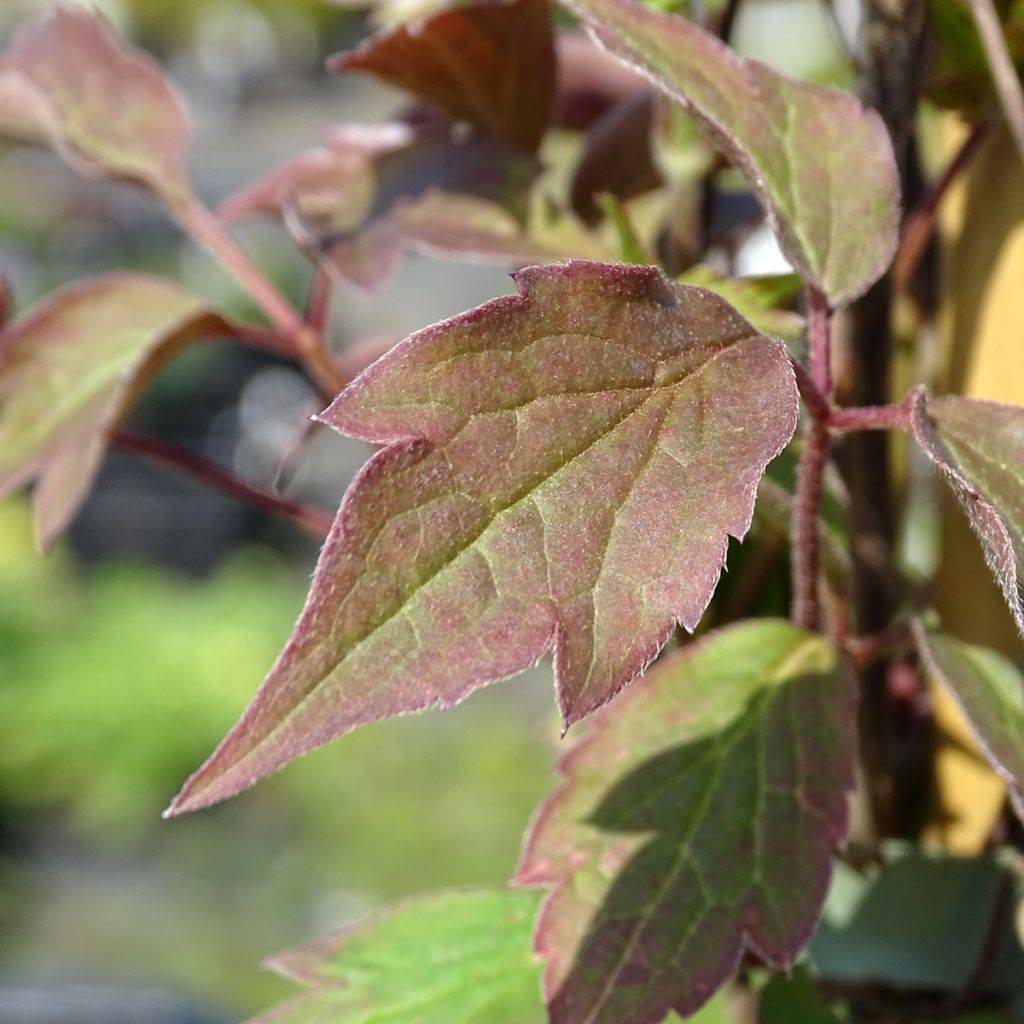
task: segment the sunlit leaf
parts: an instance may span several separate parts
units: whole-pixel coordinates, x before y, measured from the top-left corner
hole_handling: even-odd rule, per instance
[[[690,110],[724,152],[746,176],[767,210],[784,253],[803,276],[818,286],[835,306],[850,301],[872,284],[887,267],[895,251],[898,225],[897,195],[898,183],[891,144],[882,119],[848,93],[795,81],[755,61],[739,59],[715,37],[683,19],[654,11],[631,0],[564,0],[589,25],[597,41],[647,75],[659,88]],[[857,168],[856,188],[850,185],[849,168]]]
[[[189,141],[189,126],[182,102],[155,62],[146,55],[124,48],[103,16],[79,6],[59,6],[42,21],[22,29],[0,62],[0,130],[50,141],[75,168],[86,173],[126,179],[147,186],[174,207],[188,196],[185,165]]]
[[[918,624],[915,633],[920,651],[928,666],[959,704],[986,758],[1006,783],[1016,812],[1024,821],[1024,677],[1018,668],[1000,654],[986,648],[967,644]]]
[[[552,116],[555,94],[555,56],[548,0],[487,0],[440,12],[421,21],[376,34],[351,53],[338,55],[328,63],[334,71],[365,71],[431,102],[455,119],[477,125],[498,140],[535,152]]]
[[[815,928],[828,885],[832,848],[845,837],[847,792],[853,781],[855,697],[828,642],[778,619],[747,622],[712,635],[660,664],[601,714],[590,733],[561,763],[565,782],[539,810],[517,877],[520,883],[552,887],[538,923],[537,948],[548,964],[544,983],[553,1024],[646,1024],[659,1021],[670,1008],[687,1017],[731,976],[745,947],[753,950],[769,964],[788,969]]]
[[[220,215],[227,220],[259,213],[281,216],[300,245],[312,251],[332,276],[369,292],[377,288],[394,269],[404,248],[416,247],[420,236],[409,207],[425,196],[466,197],[494,204],[500,221],[520,220],[509,211],[522,212],[526,190],[537,169],[536,160],[505,144],[483,137],[462,138],[449,124],[415,126],[397,123],[372,127],[346,125],[328,132],[325,146],[286,162],[221,206]],[[449,204],[445,209],[446,224],[428,224],[426,212],[420,220],[424,248],[447,249],[447,255],[498,258],[499,243],[492,237],[476,252],[470,245],[469,233],[457,239]],[[534,243],[527,257],[528,242],[521,238],[517,257],[554,259],[565,252],[549,252]],[[396,222],[396,211],[405,209],[406,227]],[[424,200],[427,210],[445,202]],[[473,213],[479,229],[479,210]]]
[[[321,555],[310,594],[294,635],[241,721],[175,800],[171,813],[210,804],[242,789],[290,759],[364,722],[437,704],[450,706],[480,685],[515,674],[554,646],[558,701],[567,725],[605,702],[645,668],[678,622],[693,630],[710,599],[723,564],[729,534],[741,539],[749,527],[756,486],[765,466],[790,439],[795,425],[797,393],[784,347],[758,334],[716,295],[667,283],[655,269],[574,262],[526,270],[517,276],[518,293],[416,333],[380,360],[334,401],[322,421],[353,437],[389,444],[365,468],[350,489]]]
[[[147,276],[124,274],[92,279],[59,291],[0,331],[0,493],[5,493],[34,477],[37,481],[36,500],[37,535],[45,547],[67,524],[90,487],[104,449],[107,431],[115,424],[135,389],[171,351],[199,337],[224,331],[228,328],[201,300],[169,282]]]
[[[355,925],[322,942],[273,957],[266,966],[313,990],[250,1023],[255,1024],[377,1024],[386,1020],[425,1024],[540,1024],[546,1019],[540,993],[540,968],[533,958],[530,938],[538,903],[537,895],[511,890],[445,893],[412,901]]]
[[[967,516],[982,545],[987,562],[1000,587],[1020,630],[1024,633],[1024,604],[1021,597],[1021,578],[1024,565],[1024,407],[953,396],[929,399],[921,389],[913,399],[912,426],[919,444],[956,493]]]

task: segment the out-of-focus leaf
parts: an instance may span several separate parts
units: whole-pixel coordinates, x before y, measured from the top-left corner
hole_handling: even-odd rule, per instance
[[[806,969],[798,966],[789,977],[779,974],[774,974],[760,993],[757,1024],[840,1024],[839,1018],[823,1001]]]
[[[325,146],[284,163],[222,206],[219,214],[227,220],[258,213],[282,216],[298,244],[313,251],[330,275],[368,291],[376,289],[394,268],[407,244],[417,243],[416,225],[404,228],[394,219],[401,207],[407,222],[415,220],[415,200],[431,195],[486,200],[503,210],[502,220],[522,211],[527,187],[538,169],[535,160],[512,147],[484,137],[463,138],[447,124],[419,127],[399,123],[374,127],[344,126],[330,131]],[[496,256],[497,242],[492,238],[482,252],[475,252],[455,238],[450,215],[446,225],[427,226],[425,213],[420,223],[423,234],[432,234],[435,249],[447,240],[449,255]],[[544,245],[532,243],[539,254]],[[428,213],[432,204],[424,199]]]
[[[868,867],[862,874],[841,860],[835,865],[832,885],[822,919],[808,947],[808,960],[815,973],[828,982],[855,985],[884,985],[902,989],[947,992],[962,992],[978,963],[1006,871],[994,857],[959,858],[928,855],[892,842],[883,846],[883,864]],[[1009,995],[1024,992],[1024,953],[1007,914],[991,954],[991,965],[981,994]]]
[[[537,895],[511,890],[444,893],[411,901],[347,929],[322,942],[271,958],[265,966],[313,990],[260,1017],[250,1024],[379,1024],[386,1020],[425,1024],[539,1024],[546,1019],[540,993],[540,968],[532,955],[530,938],[538,904]]]
[[[568,725],[611,698],[651,661],[678,622],[693,630],[713,593],[731,535],[741,539],[749,527],[757,481],[795,430],[797,392],[784,347],[759,335],[716,295],[667,282],[655,269],[577,262],[527,269],[516,277],[519,292],[417,333],[382,358],[336,399],[321,420],[349,436],[387,444],[351,486],[323,550],[305,610],[288,645],[241,721],[175,800],[171,813],[204,806],[233,794],[298,755],[365,722],[433,705],[450,706],[479,686],[524,670],[554,644],[558,702]]]
[[[883,120],[848,93],[794,81],[757,62],[739,59],[715,37],[680,18],[656,12],[630,0],[563,0],[585,20],[599,43],[646,74],[652,82],[689,110],[748,179],[767,210],[784,253],[805,279],[817,285],[834,305],[845,304],[863,292],[885,271],[895,251],[898,227],[898,182],[891,144]],[[857,167],[858,187],[850,188],[847,168]]]
[[[90,486],[103,453],[106,435],[139,385],[169,354],[195,339],[229,329],[201,300],[169,282],[141,275],[120,274],[88,280],[58,292],[0,330],[0,495],[35,477],[37,481],[35,508],[38,540],[44,548],[67,525]]]
[[[777,619],[749,621],[711,635],[662,663],[601,714],[588,737],[562,761],[565,784],[542,806],[527,842],[517,882],[554,887],[538,919],[537,948],[548,964],[544,985],[553,1024],[645,1024],[661,1020],[670,1008],[687,1017],[732,975],[744,948],[754,949],[769,964],[788,969],[814,929],[827,891],[833,847],[846,836],[847,792],[853,781],[855,697],[828,642]]]
[[[427,100],[452,117],[479,126],[496,139],[534,153],[550,121],[554,105],[556,72],[549,0],[486,0],[440,12],[417,23],[376,34],[354,51],[334,57],[327,65],[334,71],[364,71]]]
[[[595,223],[600,217],[600,210],[596,200],[599,195],[609,193],[619,200],[627,200],[658,187],[663,180],[653,158],[651,139],[655,98],[651,93],[643,92],[620,101],[603,114],[589,129],[570,184],[570,200],[573,209],[585,223]]]
[[[778,308],[779,304],[791,298],[799,288],[798,279],[793,275],[779,275],[766,277],[726,278],[709,266],[698,264],[676,278],[682,283],[706,288],[720,295],[761,332],[779,338],[792,348],[803,341],[805,329],[804,318],[791,310]]]
[[[79,6],[59,6],[42,21],[21,29],[0,65],[0,130],[50,141],[72,165],[84,173],[132,180],[153,190],[173,208],[188,199],[185,163],[189,144],[189,128],[182,102],[156,63],[146,55],[124,48],[103,16]]]
[[[555,39],[557,59],[557,97],[553,123],[560,127],[575,131],[585,131],[612,107],[630,98],[649,91],[649,85],[640,74],[626,66],[593,43],[589,36],[577,30],[560,32]]]
[[[971,727],[986,758],[1007,784],[1013,807],[1024,821],[1024,675],[1002,655],[982,647],[966,644],[919,624],[914,629],[918,647],[927,665],[957,701]]]
[[[1024,604],[1020,595],[1024,551],[1024,407],[953,396],[929,398],[921,388],[912,403],[912,426],[917,441],[956,493],[969,520],[982,545],[987,562],[1000,587],[1020,630],[1024,633]]]

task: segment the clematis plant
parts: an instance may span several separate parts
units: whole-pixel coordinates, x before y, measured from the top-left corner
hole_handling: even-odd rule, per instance
[[[933,392],[927,379],[888,400],[884,357],[869,380],[857,348],[888,352],[885,337],[857,329],[882,295],[884,336],[894,287],[915,298],[930,265],[922,258],[941,197],[997,115],[971,107],[978,126],[931,191],[908,191],[908,143],[891,104],[878,111],[847,92],[792,79],[726,45],[738,4],[684,16],[634,1],[468,0],[406,23],[392,19],[353,51],[330,59],[332,73],[373,75],[410,95],[406,113],[388,125],[333,125],[318,148],[275,167],[212,212],[192,193],[187,170],[189,127],[182,99],[152,59],[125,46],[100,15],[63,5],[17,32],[0,58],[0,131],[51,146],[77,170],[142,186],[247,289],[266,321],[240,324],[172,281],[128,272],[75,282],[0,323],[0,492],[33,482],[38,539],[45,548],[73,518],[110,443],[163,459],[295,519],[324,539],[307,600],[292,636],[236,725],[172,801],[169,816],[226,800],[298,756],[369,721],[453,703],[550,655],[567,748],[557,785],[530,825],[512,888],[425,896],[271,964],[310,990],[262,1019],[293,1024],[395,1020],[417,1024],[650,1024],[696,1013],[731,980],[767,1021],[908,1019],[1024,1000],[1024,983],[998,980],[1024,963],[1002,896],[946,991],[868,966],[850,975],[849,938],[826,907],[831,877],[856,875],[865,901],[903,862],[890,840],[921,838],[926,811],[903,801],[905,765],[893,753],[907,705],[926,724],[925,676],[953,695],[1019,816],[1024,788],[1024,681],[1011,659],[958,638],[955,620],[940,627],[921,587],[864,614],[873,573],[901,574],[891,543],[865,553],[865,474],[887,482],[894,472],[884,457],[868,464],[850,434],[897,431],[959,498],[1018,628],[1024,631],[1024,408]],[[332,519],[118,427],[144,384],[187,345],[214,338],[264,347],[302,367],[326,397],[319,423],[376,447]],[[411,335],[364,368],[333,346],[325,311],[337,291],[377,288],[408,250],[511,266],[517,291]],[[233,241],[228,224],[253,215],[275,217],[310,261],[312,299],[301,312]],[[772,278],[735,276],[739,246],[763,220],[793,272]],[[969,73],[952,37],[939,32],[941,67]],[[1023,835],[1008,815],[997,831],[1011,850]],[[788,620],[771,603],[773,579],[791,600]],[[922,82],[910,76],[902,105],[916,109]],[[741,579],[718,588],[730,549]],[[1016,111],[1002,84],[998,91],[1011,126]],[[931,311],[919,300],[914,313],[923,332]],[[850,840],[850,805],[864,821]]]

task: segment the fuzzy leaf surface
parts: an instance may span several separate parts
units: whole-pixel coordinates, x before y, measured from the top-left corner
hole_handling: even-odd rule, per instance
[[[959,704],[986,758],[1000,777],[1006,782],[1014,809],[1024,821],[1024,677],[1016,666],[995,651],[959,641],[918,623],[914,629],[919,649],[927,665]]]
[[[147,55],[124,48],[103,16],[82,7],[59,6],[42,21],[22,28],[0,63],[0,128],[15,134],[48,139],[75,168],[84,173],[125,179],[149,187],[173,207],[188,195],[185,164],[189,145],[189,126],[183,104],[157,64]]]
[[[273,957],[265,966],[313,990],[258,1018],[250,1024],[378,1024],[387,1020],[434,1024],[541,1024],[545,1017],[540,991],[540,968],[532,954],[530,938],[539,900],[536,894],[506,890],[445,893],[411,901],[355,925],[322,942]]]
[[[890,139],[881,118],[848,93],[795,81],[754,60],[740,60],[719,39],[676,16],[659,12],[631,0],[564,0],[567,6],[583,18],[600,44],[648,76],[652,82],[691,112],[721,150],[743,171],[768,213],[783,252],[804,278],[818,286],[834,306],[845,304],[866,290],[885,270],[895,253],[898,228],[898,181]],[[851,187],[848,168],[857,167],[857,187]]]
[[[987,562],[1002,591],[1019,629],[1024,634],[1024,606],[1021,595],[1021,580],[1024,569],[1024,408],[994,402],[953,396],[930,398],[920,389],[912,404],[912,428],[919,444],[952,487],[982,545]]]
[[[447,10],[414,23],[376,34],[351,53],[338,55],[328,63],[334,71],[364,71],[431,102],[453,118],[479,126],[496,139],[535,153],[551,118],[555,100],[556,70],[549,0],[488,0]]]
[[[107,431],[114,425],[134,391],[159,360],[195,338],[228,329],[199,299],[172,283],[145,275],[117,274],[81,282],[57,292],[0,330],[0,493],[6,493],[30,479],[37,479],[35,502],[37,533],[41,546],[46,546],[67,524],[87,492],[103,455]]]
[[[559,766],[566,781],[542,806],[528,839],[516,881],[552,888],[538,922],[536,946],[547,965],[544,988],[553,1024],[657,1024],[671,1008],[686,1018],[731,976],[745,947],[753,949],[769,964],[788,970],[815,928],[828,887],[832,849],[846,836],[846,795],[853,782],[855,697],[828,642],[780,620],[763,619],[724,629],[661,663],[599,716],[591,732]]]
[[[563,720],[569,725],[608,700],[652,660],[678,622],[693,630],[713,592],[724,561],[728,535],[742,539],[750,524],[756,487],[765,467],[793,435],[797,401],[792,371],[782,345],[759,335],[717,295],[669,283],[653,269],[576,261],[525,270],[515,277],[519,292],[417,333],[389,352],[340,395],[320,419],[346,435],[389,445],[368,463],[347,494],[320,557],[309,597],[292,638],[241,721],[180,794],[170,812],[199,807],[231,795],[296,756],[365,722],[434,705],[449,706],[484,684],[518,673],[554,646],[556,683]]]

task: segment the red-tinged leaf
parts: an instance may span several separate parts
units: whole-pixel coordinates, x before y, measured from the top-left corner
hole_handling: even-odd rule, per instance
[[[649,91],[649,84],[639,73],[621,63],[595,44],[586,34],[578,31],[562,31],[555,39],[558,70],[557,100],[553,123],[569,130],[584,131],[613,106],[637,95]]]
[[[586,21],[600,44],[647,75],[652,82],[691,112],[715,142],[745,174],[768,212],[784,253],[801,275],[819,287],[834,305],[846,304],[864,291],[885,271],[895,252],[898,229],[898,180],[889,135],[880,117],[848,93],[795,81],[756,61],[739,59],[717,38],[681,18],[656,11],[632,0],[563,0]],[[851,187],[848,168],[857,168],[857,187]]]
[[[949,691],[961,708],[983,752],[995,771],[1006,782],[1015,812],[1024,822],[1024,677],[1018,668],[1000,654],[986,648],[966,644],[915,622],[915,635],[922,658],[933,674]]]
[[[951,396],[929,399],[922,388],[912,402],[912,425],[917,441],[953,489],[981,543],[988,564],[1000,586],[1020,631],[1024,632],[1024,607],[1021,596],[1021,580],[1024,567],[1024,408],[987,401]]]
[[[685,1017],[694,1012],[731,976],[745,947],[753,950],[767,963],[787,970],[814,931],[829,884],[831,851],[846,836],[847,794],[853,783],[855,696],[828,642],[780,620],[758,620],[724,629],[664,661],[597,717],[592,731],[562,762],[565,783],[543,805],[528,838],[517,882],[552,887],[538,922],[536,949],[547,962],[545,989],[552,1024],[656,1024],[672,1009]]]
[[[37,478],[35,501],[37,537],[45,548],[68,523],[90,487],[103,453],[106,436],[139,386],[173,351],[195,339],[224,331],[228,327],[198,299],[169,282],[147,276],[123,274],[88,280],[56,293],[0,331],[0,493],[6,493],[30,479]]]
[[[609,193],[622,200],[627,200],[658,187],[663,179],[654,161],[651,141],[655,98],[650,92],[637,94],[614,105],[593,124],[588,132],[570,184],[571,206],[585,223],[596,223],[600,218],[600,211],[595,198],[602,193]]]
[[[549,0],[487,0],[442,12],[418,22],[376,34],[353,52],[336,56],[328,64],[333,71],[364,71],[430,102],[455,119],[477,125],[499,141],[534,152],[548,126],[554,105],[556,69]]]
[[[81,7],[59,6],[40,23],[25,27],[16,37],[0,68],[0,128],[49,140],[73,166],[85,173],[126,179],[147,186],[174,207],[188,197],[185,163],[189,142],[189,126],[182,103],[156,63],[146,55],[124,48],[103,16]],[[9,112],[12,103],[20,108],[21,124]]]
[[[450,706],[478,687],[525,669],[554,645],[558,701],[568,725],[611,698],[652,660],[678,621],[693,630],[710,599],[725,557],[728,534],[741,539],[749,527],[758,479],[795,430],[797,397],[784,347],[757,334],[726,303],[707,291],[673,285],[652,268],[572,262],[527,269],[516,277],[519,293],[421,331],[388,353],[339,396],[321,419],[346,435],[389,445],[371,460],[349,490],[320,557],[310,595],[291,639],[244,717],[173,803],[171,813],[202,807],[236,793],[288,760],[365,722],[433,705]]]
[[[321,942],[273,957],[265,966],[309,988],[309,992],[261,1016],[250,1024],[401,1024],[541,1024],[545,1017],[540,991],[540,968],[532,954],[530,939],[538,902],[536,894],[505,890],[442,893],[412,900],[354,925]]]

